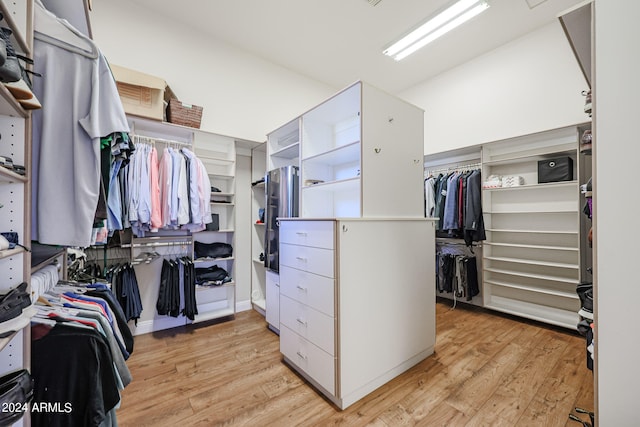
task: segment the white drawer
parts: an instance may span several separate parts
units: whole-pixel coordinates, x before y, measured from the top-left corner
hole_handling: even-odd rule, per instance
[[[280,251],[280,265],[292,267],[297,269],[332,278],[334,277],[334,250],[293,245],[281,243],[279,247]]]
[[[335,292],[335,279],[330,278],[299,270],[285,266],[280,266],[280,292],[295,300],[312,307],[329,316],[334,318],[335,310],[334,298]]]
[[[329,249],[334,249],[334,221],[280,221],[280,242],[299,245]]]
[[[328,392],[335,396],[335,358],[310,342],[297,334],[281,323],[280,336],[280,351],[285,356],[297,367],[313,379]]]
[[[280,321],[296,333],[322,349],[328,353],[335,356],[335,319],[312,308],[286,296],[281,296],[280,301]]]

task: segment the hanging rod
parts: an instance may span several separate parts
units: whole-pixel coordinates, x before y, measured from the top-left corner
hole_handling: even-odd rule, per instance
[[[431,169],[432,168],[425,168],[425,171],[429,172],[429,174],[431,174],[443,172],[449,172],[461,169],[480,169],[482,163],[478,162],[477,163],[473,163],[461,165]]]
[[[160,143],[172,145],[181,145],[189,147],[192,146],[192,142],[185,142],[165,139],[134,134],[132,136],[135,142],[152,143],[150,144],[156,143]]]

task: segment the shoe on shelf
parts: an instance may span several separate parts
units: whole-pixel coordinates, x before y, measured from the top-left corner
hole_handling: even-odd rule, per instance
[[[588,114],[590,118],[592,114],[592,94],[590,89],[588,90],[582,92],[582,93],[585,97],[585,99],[584,112]]]
[[[592,133],[590,129],[584,131],[581,137],[580,144],[580,152],[583,154],[591,154],[592,152],[592,146],[593,140]]]
[[[593,286],[592,282],[583,282],[578,284],[576,288],[576,292],[580,298],[581,306],[580,310],[578,312],[579,315],[589,320],[593,321]]]
[[[3,26],[0,30],[0,44],[4,43],[6,48],[6,59],[0,68],[0,80],[19,103],[27,110],[41,108],[41,105],[33,93],[31,81],[29,77],[29,73],[39,77],[40,75],[25,69],[19,61],[22,60],[26,63],[33,64],[32,60],[16,53],[10,40],[12,30]]]

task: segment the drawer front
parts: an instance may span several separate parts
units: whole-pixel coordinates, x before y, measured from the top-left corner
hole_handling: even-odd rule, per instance
[[[300,270],[309,272],[327,277],[334,278],[334,252],[333,250],[280,243],[280,265],[288,266]]]
[[[280,337],[280,351],[285,356],[295,365],[313,379],[326,390],[333,395],[335,395],[335,358],[310,342],[297,334],[283,324],[281,324]]]
[[[312,308],[286,296],[281,296],[280,301],[281,309],[280,314],[282,323],[295,332],[331,355],[335,356],[335,319]]]
[[[333,318],[335,314],[334,294],[335,296],[335,279],[330,278],[299,270],[281,265],[280,270],[281,285],[280,290],[282,294],[311,307]]]
[[[334,249],[334,221],[280,221],[280,242],[284,243],[329,249]]]

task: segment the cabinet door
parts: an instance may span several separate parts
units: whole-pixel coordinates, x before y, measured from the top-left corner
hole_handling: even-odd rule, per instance
[[[424,114],[421,109],[382,92],[368,85],[364,85],[363,95],[362,138],[362,217],[424,217],[423,196]]]
[[[266,320],[270,325],[279,330],[280,326],[280,306],[279,302],[280,296],[279,274],[267,270],[266,275]]]

